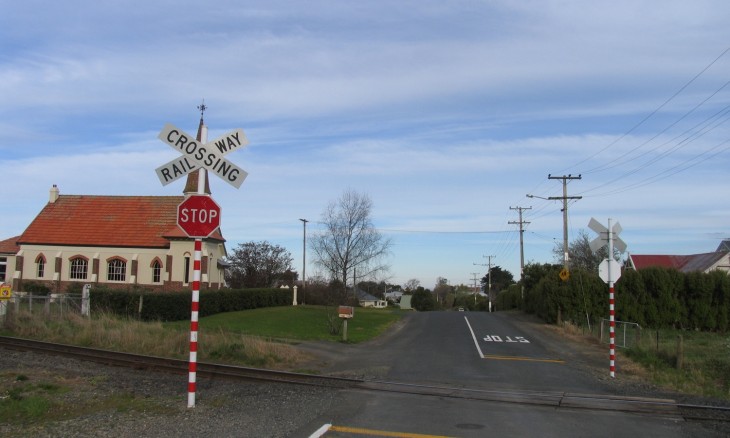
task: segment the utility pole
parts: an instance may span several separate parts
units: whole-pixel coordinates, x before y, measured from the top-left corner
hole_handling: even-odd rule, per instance
[[[477,285],[477,279],[478,273],[471,273],[472,277],[473,275],[474,289],[474,302],[476,305],[476,297],[478,292]]]
[[[524,230],[523,225],[531,223],[529,222],[523,221],[523,211],[532,209],[532,207],[521,207],[508,207],[512,210],[517,210],[519,215],[519,221],[509,221],[508,224],[515,224],[519,225],[520,229],[520,266],[521,268],[520,273],[521,293],[521,297],[524,301],[524,242],[523,238]]]
[[[300,218],[299,220],[303,222],[303,254],[302,277],[302,304],[305,305],[306,291],[306,225],[309,221],[305,219]]]
[[[474,265],[487,266],[488,268],[487,274],[488,280],[488,292],[487,292],[489,303],[489,312],[493,311],[492,310],[491,291],[491,276],[492,258],[496,258],[496,256],[490,255],[489,256],[485,255],[483,257],[488,259],[488,263],[486,264],[480,264],[474,263]]]
[[[567,181],[570,180],[581,179],[581,175],[575,176],[570,175],[557,176],[553,176],[549,174],[547,179],[553,179],[562,180],[563,190],[563,196],[559,197],[548,197],[549,200],[563,200],[563,240],[564,262],[564,269],[567,274],[569,266],[568,235],[568,200],[578,200],[583,198],[580,196],[567,196]]]

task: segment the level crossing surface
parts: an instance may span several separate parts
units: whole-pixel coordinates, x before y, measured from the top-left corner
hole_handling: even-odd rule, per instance
[[[351,436],[455,437],[522,436],[558,437],[613,436],[619,433],[661,437],[706,436],[700,425],[685,422],[683,418],[670,410],[660,414],[640,412],[621,395],[613,381],[593,373],[576,362],[580,354],[573,346],[540,332],[540,324],[528,324],[508,313],[442,311],[413,314],[400,332],[386,343],[374,345],[359,360],[366,369],[369,356],[381,371],[381,378],[407,385],[441,388],[439,395],[419,395],[396,392],[376,392],[344,391],[332,410],[307,426],[300,436],[344,437]],[[474,397],[463,396],[463,390],[474,390]],[[448,387],[459,392],[459,396],[449,396]]]

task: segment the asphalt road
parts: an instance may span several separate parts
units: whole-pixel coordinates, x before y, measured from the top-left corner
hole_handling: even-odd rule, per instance
[[[449,312],[414,313],[393,333],[371,343],[332,351],[327,373],[363,376],[370,379],[400,382],[404,384],[466,389],[506,395],[502,401],[499,396],[488,400],[459,397],[359,391],[343,391],[333,409],[306,426],[299,436],[319,436],[334,437],[354,436],[464,437],[517,436],[564,437],[597,437],[623,435],[648,437],[725,436],[702,424],[688,422],[671,410],[660,415],[635,412],[630,409],[592,409],[586,401],[593,395],[603,397],[647,396],[646,392],[631,394],[631,385],[621,384],[619,367],[617,379],[608,379],[608,350],[605,355],[605,375],[597,365],[595,351],[589,353],[542,330],[540,325],[513,313]]]

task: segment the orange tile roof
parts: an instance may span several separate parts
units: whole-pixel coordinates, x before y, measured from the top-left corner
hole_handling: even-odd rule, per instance
[[[127,247],[169,248],[169,238],[187,238],[184,232],[177,227],[176,211],[178,205],[184,200],[184,196],[108,196],[60,195],[54,203],[48,203],[18,239],[18,244]],[[224,241],[219,229],[210,238]]]
[[[20,249],[17,243],[20,236],[16,236],[14,237],[0,241],[0,254],[16,254]]]

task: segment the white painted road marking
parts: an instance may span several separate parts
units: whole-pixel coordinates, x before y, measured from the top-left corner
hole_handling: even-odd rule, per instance
[[[483,360],[484,356],[481,350],[476,337],[467,317],[465,316],[464,318],[470,331],[476,347],[477,351],[479,355]]]
[[[530,343],[530,341],[520,336],[515,336],[514,339],[510,336],[506,336],[504,341],[501,336],[495,335],[488,335],[484,337],[484,341],[489,342],[494,342],[517,343]]]

